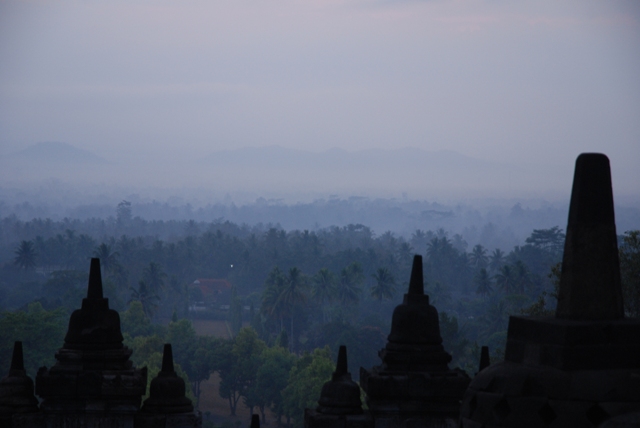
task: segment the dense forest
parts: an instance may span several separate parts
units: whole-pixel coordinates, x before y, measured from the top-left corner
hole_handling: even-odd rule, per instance
[[[265,415],[267,407],[278,420],[301,425],[301,408],[313,406],[321,386],[333,371],[333,357],[342,343],[348,346],[350,371],[357,381],[360,367],[378,365],[377,351],[385,345],[393,310],[407,289],[413,254],[423,255],[426,292],[439,313],[445,349],[453,355],[452,364],[473,373],[477,370],[480,346],[489,345],[494,363],[502,358],[509,314],[552,314],[565,234],[560,227],[532,230],[524,244],[506,251],[477,244],[470,248],[463,237],[443,229],[414,231],[409,240],[389,232],[376,235],[367,225],[357,224],[315,230],[285,230],[277,225],[242,226],[228,221],[149,221],[132,215],[130,203],[119,203],[116,217],[58,221],[36,218],[26,222],[10,216],[0,219],[0,367],[7,368],[13,340],[24,340],[29,375],[33,376],[39,366],[52,364],[55,351],[62,344],[69,313],[79,307],[87,286],[89,257],[101,259],[104,288],[111,307],[120,311],[126,344],[134,350],[134,364],[149,366],[150,378],[160,366],[162,343],[171,342],[181,375],[192,384],[191,397],[198,402],[200,383],[216,371],[220,377],[220,395],[228,401],[231,415],[240,401]],[[620,236],[620,257],[627,315],[636,317],[640,309],[640,232],[632,231]],[[201,290],[192,283],[198,278],[225,279],[231,286],[228,308],[212,307],[195,313],[194,304],[204,299]],[[192,322],[196,317],[226,321],[231,339],[196,335]]]

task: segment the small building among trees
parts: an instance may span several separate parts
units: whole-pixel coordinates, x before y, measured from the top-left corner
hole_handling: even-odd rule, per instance
[[[218,310],[228,310],[231,304],[232,290],[232,286],[230,282],[224,279],[200,278],[194,281],[191,285],[192,293],[189,293],[196,298],[191,303],[189,307],[190,311],[195,311],[211,309]]]

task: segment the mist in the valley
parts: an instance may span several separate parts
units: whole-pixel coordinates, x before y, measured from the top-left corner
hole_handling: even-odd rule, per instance
[[[164,198],[199,188],[198,199],[230,194],[236,202],[251,202],[260,197],[282,199],[295,203],[332,195],[396,198],[405,193],[411,198],[443,201],[480,198],[525,198],[563,200],[568,193],[575,158],[582,152],[605,152],[611,159],[617,198],[631,198],[637,205],[640,155],[639,9],[633,2],[549,1],[535,3],[410,1],[296,2],[285,0],[268,4],[193,1],[177,4],[118,1],[107,4],[61,4],[45,2],[3,2],[0,6],[0,172],[2,189],[45,186],[52,180],[69,187],[120,186],[154,199],[151,189],[169,189]]]
[[[351,224],[363,224],[379,235],[388,231],[407,239],[417,230],[444,230],[462,235],[470,245],[481,244],[489,248],[507,248],[523,244],[533,229],[565,227],[573,173],[572,164],[542,172],[532,167],[519,167],[508,163],[482,160],[450,151],[429,151],[418,149],[375,149],[351,151],[336,148],[317,153],[275,146],[219,151],[186,164],[164,165],[174,171],[175,182],[163,181],[163,169],[153,165],[132,166],[124,161],[109,160],[66,143],[43,142],[11,154],[4,159],[4,165],[22,179],[0,189],[0,217],[14,216],[23,221],[39,218],[64,219],[115,218],[117,205],[124,200],[132,204],[132,215],[147,220],[214,222],[228,221],[240,224],[274,226],[288,230],[318,230],[335,226],[342,227]],[[618,194],[618,187],[625,188],[624,175],[616,174],[613,166],[618,228],[622,231],[637,228],[640,223],[640,202],[633,192]],[[133,181],[128,178],[138,168],[142,178]],[[621,179],[623,186],[617,186],[616,178]]]
[[[256,408],[270,422],[301,428],[305,403],[315,403],[323,382],[331,377],[338,345],[348,345],[351,374],[380,363],[377,352],[384,346],[394,309],[407,289],[414,254],[422,256],[426,294],[437,309],[444,349],[452,355],[451,366],[475,373],[481,345],[490,347],[492,363],[503,360],[509,315],[554,315],[575,161],[582,152],[603,152],[610,158],[625,314],[629,319],[640,316],[640,78],[640,7],[629,1],[491,1],[279,0],[268,2],[167,1],[35,2],[0,1],[0,374],[8,368],[13,341],[24,340],[27,374],[52,364],[65,335],[69,315],[86,295],[89,258],[100,258],[105,297],[120,314],[125,345],[133,350],[132,363],[158,373],[162,343],[172,343],[177,370],[188,383],[187,395],[204,414],[203,427],[235,426]]]
[[[640,157],[639,9],[632,2],[550,1],[530,5],[495,2],[446,2],[432,1],[278,2],[267,5],[193,1],[182,3],[112,2],[108,4],[68,4],[3,2],[0,7],[0,190],[5,214],[21,203],[49,209],[52,216],[64,216],[85,205],[113,206],[122,200],[199,208],[214,204],[245,206],[262,199],[288,205],[357,197],[472,207],[486,213],[491,206],[535,208],[542,206],[567,207],[575,158],[582,152],[604,152],[611,160],[616,203],[623,207],[639,207]],[[378,221],[374,229],[404,232],[411,228]],[[246,218],[252,220],[311,226],[304,220]],[[140,215],[158,219],[166,214],[140,211]]]

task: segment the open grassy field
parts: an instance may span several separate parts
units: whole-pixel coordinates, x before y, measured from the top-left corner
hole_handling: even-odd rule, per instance
[[[197,335],[202,335],[200,336],[208,335],[210,336],[226,338],[226,339],[230,338],[228,329],[226,321],[212,320],[193,320],[192,323]]]

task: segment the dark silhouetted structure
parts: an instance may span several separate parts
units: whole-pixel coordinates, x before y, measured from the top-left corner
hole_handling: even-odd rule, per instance
[[[455,426],[459,416],[460,401],[470,381],[468,375],[461,369],[449,369],[448,364],[452,357],[443,348],[439,325],[438,312],[429,302],[429,296],[424,294],[424,288],[421,255],[414,256],[408,293],[404,295],[403,303],[396,307],[393,314],[391,331],[386,347],[379,352],[383,364],[369,370],[361,369],[360,375],[361,385],[367,396],[367,403],[376,428],[382,427],[428,426],[437,427]]]
[[[176,374],[173,363],[172,348],[170,344],[164,344],[162,368],[155,378],[151,381],[149,398],[145,400],[141,410],[136,416],[135,423],[135,428],[154,428],[158,427],[185,428],[195,428],[202,425],[201,415],[195,412],[191,400],[185,396],[186,389],[184,380]]]
[[[39,406],[34,393],[34,384],[24,371],[22,343],[16,341],[9,375],[0,381],[0,428],[198,428],[202,426],[201,414],[194,411],[191,401],[185,397],[185,381],[174,372],[171,344],[165,345],[161,372],[151,381],[150,396],[140,409],[141,399],[145,393],[147,384],[147,368],[136,369],[129,360],[132,351],[123,345],[119,314],[109,308],[108,301],[103,295],[99,259],[93,258],[91,264],[87,296],[82,303],[82,307],[71,315],[64,345],[56,354],[57,363],[49,369],[43,367],[37,372],[35,393],[43,399]]]
[[[43,420],[38,407],[38,401],[34,395],[34,384],[32,379],[26,375],[23,358],[22,342],[16,341],[14,344],[11,366],[8,375],[0,380],[0,427],[12,428],[42,426]]]
[[[132,351],[123,345],[119,314],[114,310],[109,309],[108,300],[103,295],[99,259],[93,258],[91,264],[87,296],[82,302],[82,307],[72,313],[64,345],[55,355],[57,363],[49,369],[44,367],[39,370],[36,377],[36,394],[42,398],[41,408],[48,428],[79,427],[104,427],[115,428],[133,427],[134,417],[140,408],[141,398],[145,393],[147,381],[147,368],[136,369],[129,360]]]
[[[251,422],[250,424],[250,428],[260,428],[260,418],[258,414],[252,414]]]
[[[408,292],[394,311],[387,346],[379,352],[383,364],[359,373],[369,410],[362,410],[359,386],[353,382],[347,368],[347,349],[341,346],[332,379],[323,386],[317,409],[305,411],[305,428],[383,428],[452,427],[458,425],[463,428],[504,427],[601,427],[640,426],[640,321],[624,319],[609,161],[603,154],[581,154],[576,161],[556,317],[510,317],[504,362],[490,366],[488,349],[483,346],[478,373],[472,382],[464,371],[447,367],[452,357],[443,349],[437,311],[424,293],[421,256],[415,255]],[[146,368],[136,369],[129,360],[132,351],[123,346],[119,315],[103,296],[99,259],[92,259],[87,297],[71,317],[64,345],[56,355],[57,363],[49,369],[43,367],[37,372],[35,393],[43,399],[39,407],[33,392],[33,381],[25,374],[21,342],[16,342],[9,374],[0,381],[0,428],[157,428],[199,428],[203,422],[185,393],[185,383],[174,371],[171,344],[164,347],[162,370],[151,383],[149,398],[140,406],[147,384]],[[259,427],[259,418],[253,414],[251,428]]]
[[[323,386],[316,410],[305,409],[305,427],[310,428],[334,427],[355,428],[372,428],[373,424],[369,415],[363,413],[362,404],[360,397],[360,387],[352,379],[347,367],[347,351],[345,346],[340,346],[335,370],[330,381],[326,382]]]
[[[479,373],[468,388],[461,410],[461,426],[465,428],[478,427],[596,427],[613,418],[628,419],[627,414],[640,411],[640,321],[624,319],[610,173],[608,157],[601,154],[582,154],[577,158],[568,223],[556,317],[510,317],[504,362],[489,367]],[[616,425],[612,419],[609,426],[634,426]]]
[[[480,372],[486,368],[490,366],[490,359],[488,346],[482,346],[481,351],[481,355],[479,364],[479,368],[478,372]]]

